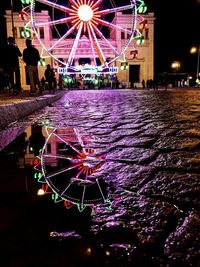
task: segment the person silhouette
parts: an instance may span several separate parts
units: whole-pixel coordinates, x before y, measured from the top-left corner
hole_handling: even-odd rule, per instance
[[[7,45],[5,48],[5,53],[7,56],[7,57],[5,61],[5,71],[8,75],[10,86],[14,93],[18,93],[21,92],[22,88],[21,87],[21,82],[19,62],[19,57],[23,56],[21,52],[15,43],[14,38],[10,36],[10,37],[7,38]]]
[[[142,83],[143,90],[145,87],[145,80],[143,78]]]
[[[53,87],[53,83],[55,80],[55,75],[54,71],[51,67],[50,64],[47,64],[47,67],[44,73],[46,80],[48,84],[48,88],[51,93],[52,90],[53,92],[55,88]]]
[[[38,49],[33,46],[32,44],[32,40],[30,39],[26,39],[26,47],[23,51],[23,59],[26,64],[27,73],[30,83],[30,94],[35,94],[37,90],[37,85],[39,88],[39,92],[42,93],[42,87],[40,83],[38,71],[38,63],[40,60],[40,55]]]
[[[31,136],[29,138],[29,145],[33,152],[35,156],[38,156],[40,151],[43,147],[45,143],[45,138],[42,132],[42,126],[38,125],[32,125],[31,130]]]

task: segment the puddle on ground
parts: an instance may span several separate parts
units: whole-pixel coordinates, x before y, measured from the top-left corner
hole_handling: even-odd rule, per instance
[[[139,185],[151,180],[152,168],[143,164],[155,156],[155,151],[133,146],[127,147],[116,139],[117,146],[107,149],[109,142],[98,142],[98,136],[93,136],[90,131],[86,132],[81,128],[48,128],[34,123],[31,127],[4,131],[4,141],[1,145],[0,157],[1,161],[0,212],[3,219],[0,223],[2,260],[2,266],[37,266],[41,265],[48,266],[120,266],[127,267],[152,266],[156,267],[167,266],[163,250],[167,236],[174,231],[178,223],[180,210],[170,202],[138,194]],[[6,141],[10,135],[10,145]]]
[[[79,266],[84,263],[90,266],[128,266],[131,262],[131,250],[136,251],[136,244],[120,243],[118,238],[114,241],[109,242],[104,235],[99,237],[92,233],[93,215],[101,209],[106,213],[111,211],[113,202],[118,200],[113,189],[104,180],[100,171],[102,167],[106,162],[106,156],[92,148],[93,137],[75,129],[63,129],[45,128],[35,124],[27,128],[0,152],[1,162],[1,201],[0,210],[3,221],[0,225],[4,246],[1,248],[5,255],[1,260],[12,265],[16,262],[20,262],[21,266],[30,266],[42,261],[46,258],[45,263],[52,262],[56,264],[51,266],[60,266],[69,262],[68,266]],[[144,260],[137,257],[136,262]],[[7,253],[13,256],[7,258]],[[109,199],[114,194],[115,198]]]

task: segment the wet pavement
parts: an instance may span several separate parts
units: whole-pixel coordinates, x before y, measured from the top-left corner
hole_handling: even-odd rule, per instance
[[[1,236],[2,266],[114,266],[118,267],[131,266],[135,267],[146,266],[189,266],[196,267],[200,266],[200,215],[199,208],[200,188],[199,184],[200,170],[200,91],[182,89],[166,91],[115,90],[99,91],[70,91],[58,101],[12,125],[0,133],[1,137],[1,200],[0,211],[2,216],[0,227]],[[43,186],[46,192],[45,196],[37,196],[37,190]],[[39,162],[33,163],[40,148],[44,148],[39,155]],[[67,175],[63,175],[63,168]],[[15,141],[8,145],[11,140]],[[35,145],[31,144],[35,140]]]
[[[13,92],[9,93],[9,92],[0,93],[0,106],[5,105],[11,104],[15,104],[23,102],[28,100],[32,100],[41,96],[39,93],[37,93],[34,95],[30,95],[29,89],[24,91],[18,94],[14,94]],[[46,91],[41,94],[44,95],[50,94]]]
[[[13,123],[24,117],[29,115],[37,110],[39,110],[52,103],[56,101],[64,95],[66,91],[64,90],[56,90],[56,91],[52,93],[46,92],[48,91],[43,91],[42,94],[37,93],[33,95],[29,95],[29,91],[24,91],[19,94],[8,93],[1,93],[0,96],[0,130],[1,130],[8,126],[8,125]]]

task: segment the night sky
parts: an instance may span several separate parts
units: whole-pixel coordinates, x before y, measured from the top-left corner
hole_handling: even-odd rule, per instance
[[[190,47],[196,44],[200,44],[200,32],[199,28],[200,24],[200,0],[187,0],[183,1],[177,0],[168,1],[164,0],[145,0],[149,12],[154,12],[156,17],[155,26],[155,73],[160,73],[164,71],[170,71],[170,66],[172,61],[177,60],[181,61],[181,72],[195,72],[196,66],[197,56],[189,54]],[[3,18],[4,10],[9,8],[10,2],[9,0],[0,0],[0,12],[1,19],[0,21],[2,27],[5,20]],[[5,28],[1,27],[0,44],[5,41],[6,37]],[[13,0],[15,10],[18,11],[20,10],[20,0]],[[124,1],[124,3],[128,0]]]
[[[197,56],[189,54],[189,52],[191,47],[194,45],[200,44],[200,28],[199,30],[200,22],[200,0],[187,0],[183,1],[177,0],[146,0],[145,3],[147,4],[149,11],[154,11],[156,19],[155,24],[155,67],[157,72],[170,71],[171,62],[175,60],[180,61],[182,67],[180,71],[185,72],[196,72]]]

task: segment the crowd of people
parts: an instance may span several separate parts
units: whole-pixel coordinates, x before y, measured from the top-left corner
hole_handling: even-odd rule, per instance
[[[145,89],[145,88],[150,89],[154,89],[154,90],[158,89],[158,80],[156,77],[153,79],[147,79],[146,83],[144,79],[143,79],[141,83],[142,83],[142,88]]]
[[[8,37],[6,46],[1,49],[0,58],[0,92],[8,92],[6,91],[12,92],[15,94],[20,94],[23,90],[21,83],[21,77],[19,59],[20,58],[23,60],[26,66],[27,80],[28,84],[30,84],[30,95],[35,95],[38,91],[40,95],[44,89],[46,89],[44,85],[47,85],[49,92],[54,91],[55,87],[55,74],[53,70],[49,64],[48,64],[46,69],[44,73],[44,76],[40,82],[38,71],[38,64],[40,60],[40,56],[39,52],[37,48],[33,46],[31,39],[26,39],[25,44],[26,46],[22,52],[15,43],[14,37]]]

